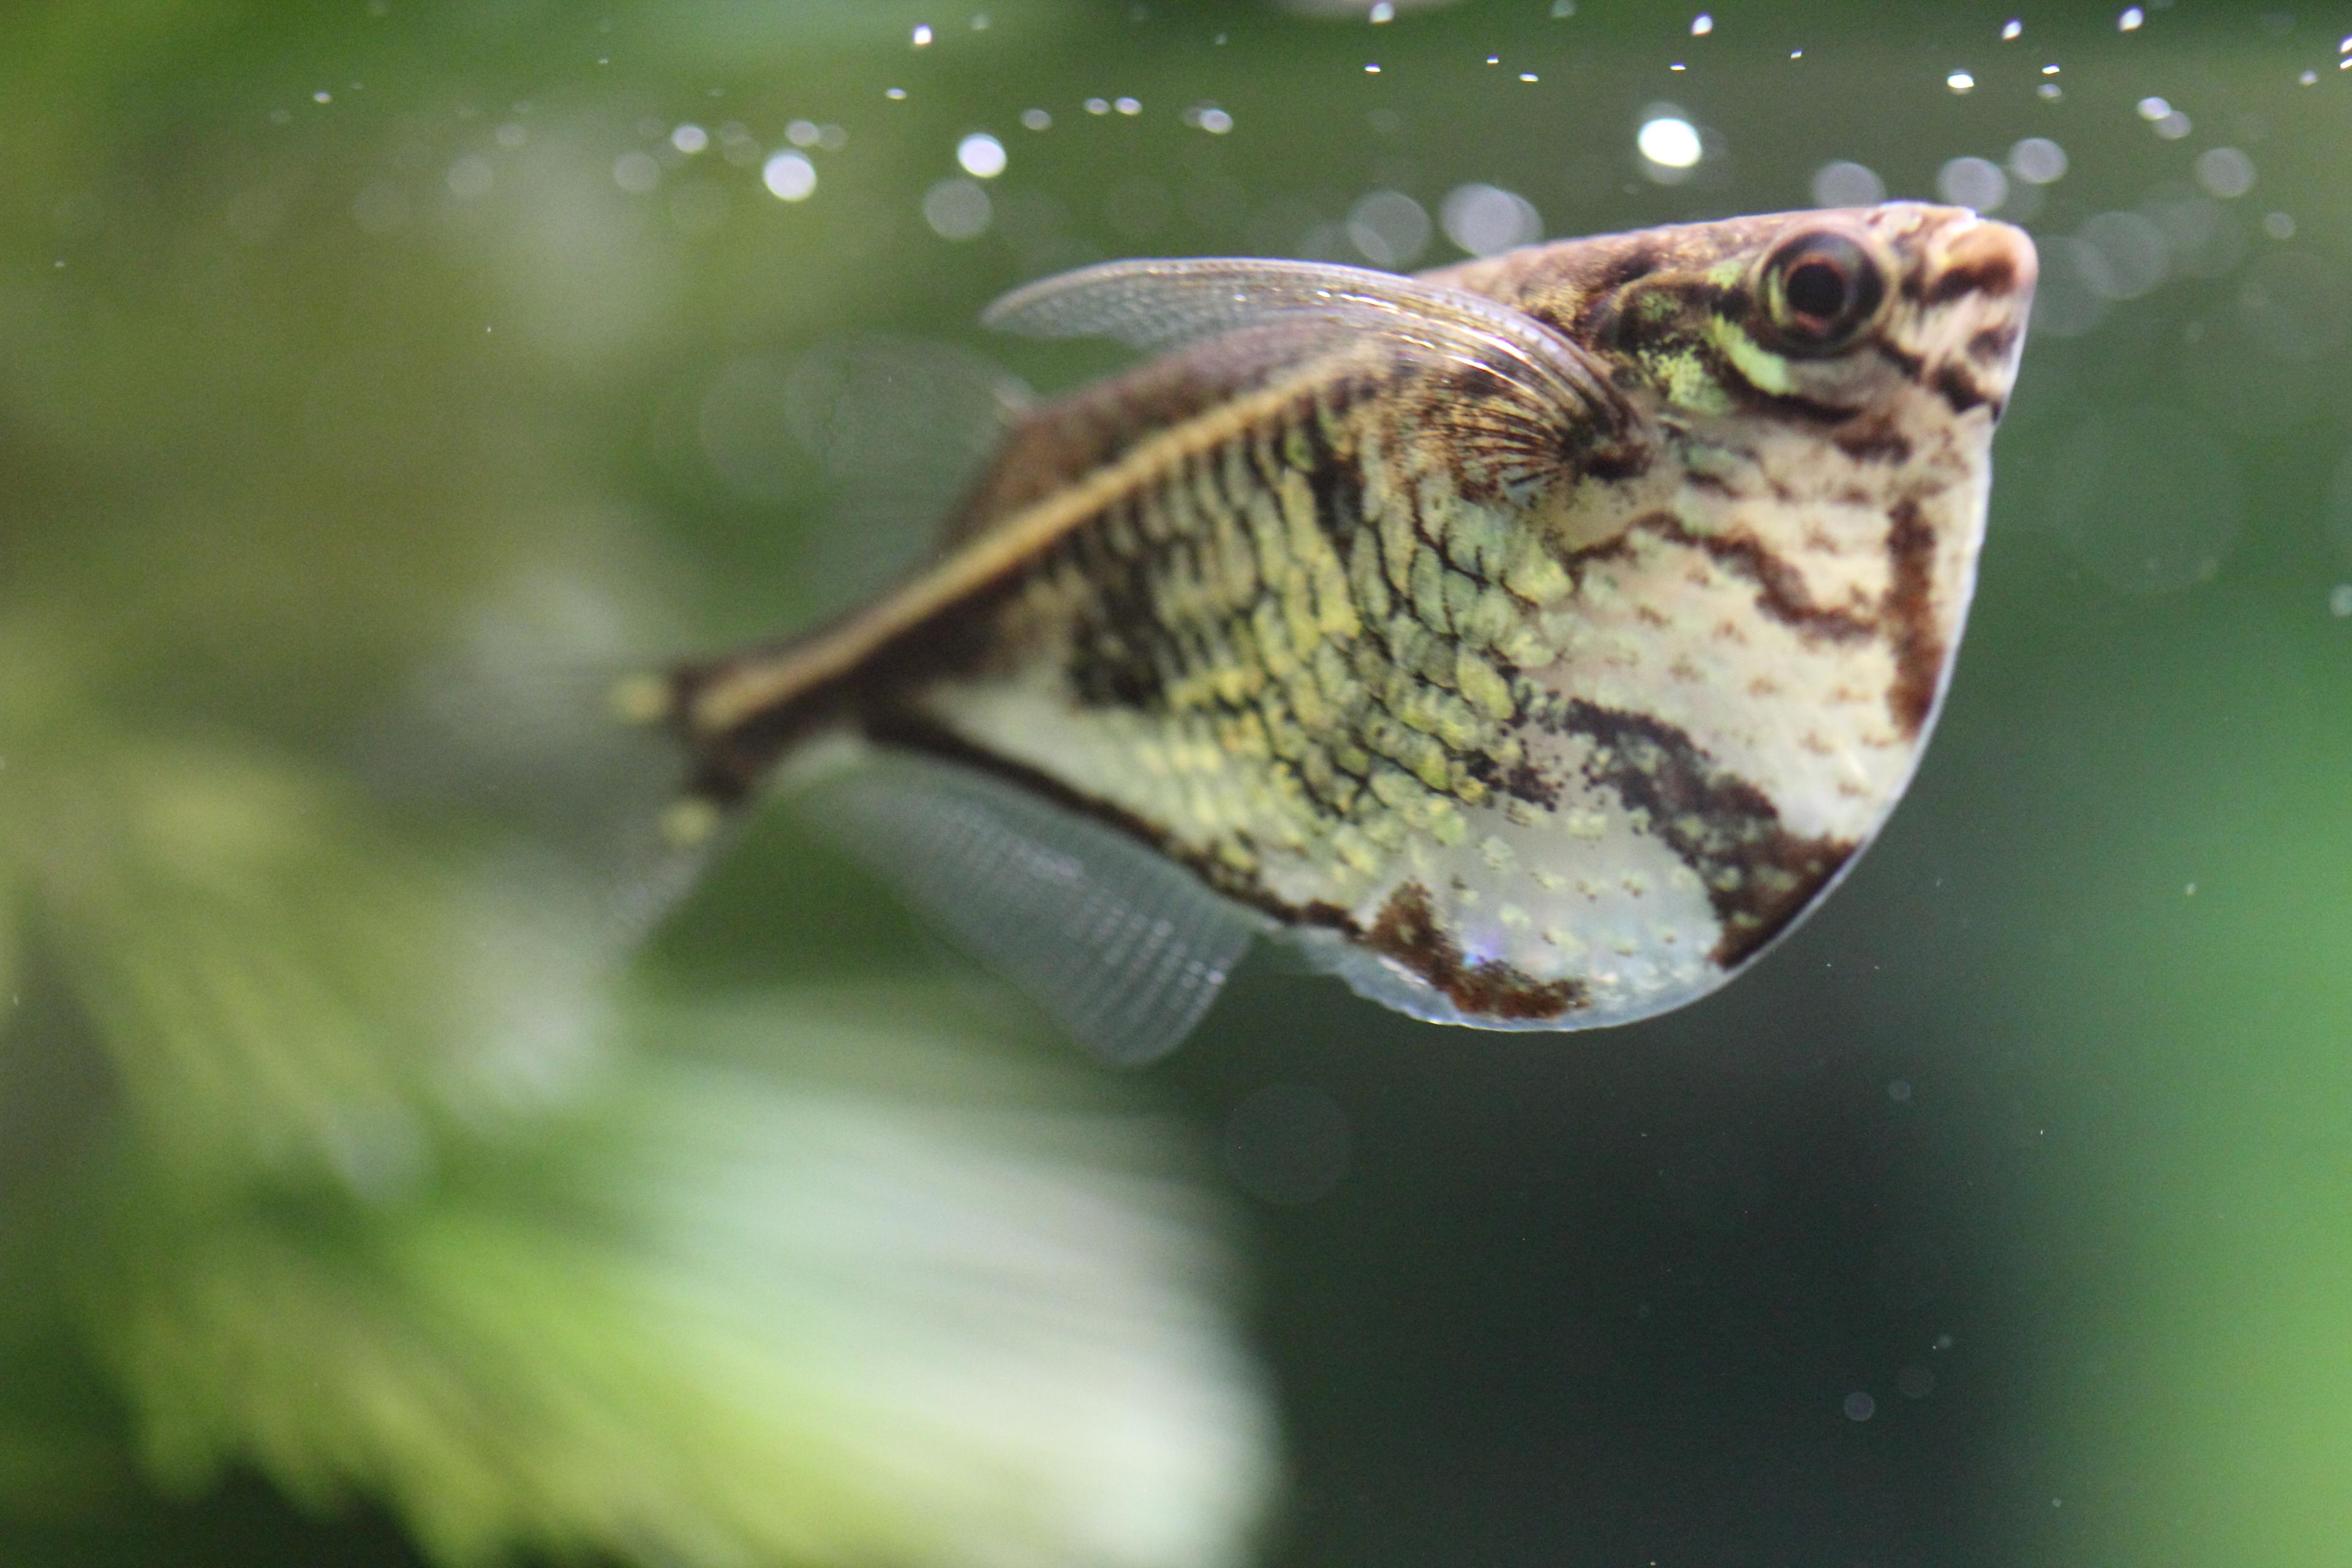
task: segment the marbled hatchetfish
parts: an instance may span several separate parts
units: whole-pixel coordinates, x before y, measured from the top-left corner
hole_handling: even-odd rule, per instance
[[[1257,260],[1120,261],[1026,286],[991,309],[993,325],[1036,335],[1114,335],[1160,356],[1030,411],[1013,426],[927,563],[874,605],[814,634],[682,667],[625,689],[635,716],[670,725],[691,757],[685,822],[710,822],[814,754],[917,754],[987,787],[908,836],[900,853],[951,858],[967,830],[1052,838],[1051,823],[1153,865],[1243,936],[1208,942],[1209,916],[1171,917],[1067,847],[988,859],[1062,888],[992,921],[970,876],[955,894],[967,925],[1018,946],[1021,922],[1082,926],[1034,933],[1063,968],[1160,966],[1098,979],[1134,1017],[1088,1026],[1173,1043],[1253,931],[1285,933],[1363,993],[1426,1018],[1494,1027],[1570,1028],[1633,1021],[1693,1001],[1727,981],[1821,899],[1881,826],[1913,773],[1950,677],[1984,535],[1992,432],[2011,392],[2036,272],[2025,235],[1962,209],[1894,204],[1698,224],[1539,245],[1411,279],[1328,264]]]

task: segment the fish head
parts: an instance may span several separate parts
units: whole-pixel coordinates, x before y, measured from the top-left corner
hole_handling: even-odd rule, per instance
[[[1965,209],[1898,202],[1871,208],[1820,211],[1686,226],[1620,237],[1614,255],[1591,257],[1579,303],[1580,336],[1616,368],[1618,384],[1671,415],[1721,416],[1749,409],[1808,416],[1825,425],[1841,414],[1867,411],[1900,418],[1912,405],[1942,404],[1941,419],[1983,410],[1986,429],[1998,420],[2012,384],[2036,275],[2034,246],[2022,231]]]
[[[1517,745],[1489,769],[1528,809],[1480,818],[1417,904],[1381,931],[1437,932],[1452,951],[1542,984],[1580,988],[1551,1026],[1623,1022],[1683,1004],[1736,974],[1818,904],[1884,824],[1913,775],[1948,685],[1984,535],[1993,428],[2010,396],[2036,272],[2032,244],[2021,232],[1960,209],[1893,203],[1877,208],[1774,215],[1563,242],[1459,269],[1460,283],[1506,300],[1589,354],[1622,403],[1602,440],[1527,509],[1521,522],[1561,564],[1568,584],[1515,650]],[[1391,968],[1429,972],[1401,948],[1382,951]]]

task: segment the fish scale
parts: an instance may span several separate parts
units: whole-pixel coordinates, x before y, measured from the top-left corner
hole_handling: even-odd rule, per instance
[[[1222,775],[1226,782],[1187,804],[1213,867],[1258,866],[1258,844],[1322,847],[1346,827],[1353,854],[1330,858],[1360,875],[1380,839],[1402,840],[1390,816],[1451,844],[1467,834],[1455,803],[1482,804],[1515,703],[1502,672],[1480,652],[1524,625],[1524,615],[1471,573],[1488,568],[1507,535],[1476,510],[1417,474],[1393,502],[1405,529],[1375,537],[1357,500],[1370,491],[1354,453],[1383,444],[1357,438],[1390,417],[1382,399],[1365,395],[1345,408],[1294,403],[1196,458],[1219,482],[1181,512],[1169,499],[1185,486],[1181,468],[1155,478],[1073,531],[1070,546],[1083,557],[1117,555],[1091,571],[1092,603],[1077,609],[1062,653],[1075,687],[1104,666],[1122,606],[1150,602],[1162,654],[1149,700],[1124,693],[1124,709],[1162,732],[1150,746],[1158,755],[1195,759],[1171,772]],[[1431,598],[1400,623],[1383,588],[1363,604],[1356,585],[1378,574],[1341,563],[1340,542],[1372,563],[1383,547],[1409,554],[1403,570]],[[1007,625],[1050,627],[1055,584],[1043,574],[1011,590],[1011,603],[992,612]],[[1129,504],[1157,514],[1149,548],[1091,550],[1097,535],[1127,536],[1119,521]],[[988,639],[1001,663],[1017,668],[1050,656],[1001,635]],[[1215,751],[1198,746],[1200,714],[1214,714]],[[1237,563],[1221,573],[1198,568],[1201,548]],[[1368,619],[1390,623],[1386,638],[1363,635]],[[1227,595],[1202,593],[1203,581],[1222,577]]]
[[[866,613],[799,642],[681,668],[648,704],[688,740],[705,796],[738,801],[820,734],[932,752],[1117,828],[1306,948],[1362,992],[1429,1018],[1496,1026],[1574,1027],[1638,1018],[1705,994],[1788,929],[1843,872],[1906,784],[1948,679],[1981,541],[1991,430],[2012,379],[2033,272],[2024,237],[1959,210],[1900,205],[1740,220],[1544,245],[1416,280],[1292,262],[1119,263],[1023,290],[998,314],[1046,330],[1194,334],[1197,344],[1034,414],[1014,432],[931,567]]]

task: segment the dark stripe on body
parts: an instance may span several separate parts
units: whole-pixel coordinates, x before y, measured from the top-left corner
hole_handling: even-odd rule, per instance
[[[1860,641],[1876,634],[1879,623],[1873,617],[1813,603],[1797,569],[1754,537],[1744,533],[1706,534],[1692,531],[1672,512],[1656,510],[1635,518],[1619,537],[1575,552],[1565,559],[1571,573],[1591,561],[1630,557],[1634,534],[1645,533],[1679,546],[1697,551],[1731,574],[1749,583],[1756,590],[1756,606],[1769,618],[1814,637],[1838,642]]]
[[[1936,540],[1916,502],[1906,499],[1890,509],[1887,544],[1890,583],[1881,616],[1892,646],[1896,675],[1887,696],[1892,715],[1906,738],[1916,739],[1931,715],[1940,686],[1948,652],[1930,604]]]
[[[1682,730],[1650,716],[1614,710],[1580,699],[1562,699],[1546,707],[1537,721],[1553,734],[1585,739],[1593,748],[1580,768],[1588,783],[1612,791],[1627,809],[1646,813],[1651,829],[1701,879],[1723,932],[1709,958],[1727,971],[1751,956],[1807,907],[1859,847],[1852,841],[1799,837],[1787,831],[1773,803],[1755,785],[1719,765]]]
[[[1994,254],[1975,261],[1953,265],[1944,269],[1924,291],[1924,302],[1930,307],[1941,305],[1971,293],[1983,292],[2004,296],[2014,289],[2017,280],[2015,268],[2006,254]]]
[[[1964,415],[1973,408],[1990,404],[1996,422],[2001,413],[1998,402],[1978,385],[1967,371],[1958,364],[1948,363],[1938,368],[1932,380],[1933,388],[1945,401],[1956,416]]]

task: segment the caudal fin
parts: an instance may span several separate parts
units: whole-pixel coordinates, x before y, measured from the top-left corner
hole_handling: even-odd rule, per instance
[[[837,660],[824,657],[835,637],[821,635],[631,676],[614,686],[610,699],[616,714],[628,723],[664,729],[678,742],[687,761],[680,795],[664,818],[665,835],[677,843],[693,843],[708,836],[730,811],[755,795],[790,752],[836,719],[841,711]]]

